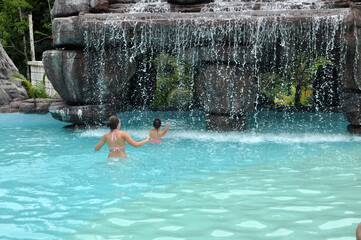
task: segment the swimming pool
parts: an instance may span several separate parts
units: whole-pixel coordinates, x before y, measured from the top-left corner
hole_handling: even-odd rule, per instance
[[[106,128],[75,130],[62,128],[65,124],[55,120],[49,115],[0,114],[0,239],[254,239],[311,239],[354,240],[356,227],[361,220],[361,137],[349,134],[346,130],[347,123],[341,114],[297,114],[262,112],[253,114],[248,120],[248,130],[244,132],[212,133],[205,130],[204,117],[201,112],[128,112],[119,115],[122,122],[121,130],[125,130],[137,141],[144,139],[155,117],[160,117],[164,123],[170,122],[171,126],[162,144],[147,144],[140,148],[127,147],[128,160],[122,161],[110,161],[106,158],[108,151],[105,145],[100,152],[94,152],[94,147],[102,135],[107,132]]]

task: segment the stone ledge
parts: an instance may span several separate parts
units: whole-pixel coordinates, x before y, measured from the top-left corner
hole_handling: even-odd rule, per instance
[[[111,104],[95,105],[71,106],[64,103],[61,104],[54,105],[49,108],[49,111],[54,118],[61,121],[71,123],[77,125],[96,125],[101,124],[109,118],[109,116],[114,115],[117,111]]]
[[[59,0],[55,1],[54,5],[51,11],[51,14],[53,18],[70,16],[75,16],[82,12],[86,11],[97,12],[101,12],[106,10],[110,7],[109,6],[108,0]]]
[[[64,101],[60,98],[50,98],[48,99],[39,98],[35,99],[30,99],[24,100],[14,101],[9,104],[1,106],[0,107],[0,113],[14,113],[16,112],[28,114],[45,114],[49,112],[49,108],[55,104],[63,103]]]

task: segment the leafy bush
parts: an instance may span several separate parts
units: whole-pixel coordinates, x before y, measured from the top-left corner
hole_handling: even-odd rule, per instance
[[[168,94],[168,105],[183,107],[187,107],[191,101],[193,96],[193,94],[189,89],[175,88]]]
[[[166,53],[162,53],[157,57],[151,61],[156,64],[157,72],[157,76],[156,89],[154,98],[153,105],[160,106],[172,105],[175,106],[181,106],[183,107],[187,105],[191,102],[193,95],[193,76],[194,70],[193,66],[189,63]]]
[[[317,70],[321,66],[333,63],[322,56],[320,57],[315,57],[306,52],[297,52],[285,71],[280,73],[262,73],[259,77],[259,91],[265,94],[268,98],[273,99],[274,103],[278,105],[289,106],[294,106],[298,107],[303,106],[313,106],[313,81],[316,75]]]
[[[32,98],[50,98],[51,96],[46,92],[45,79],[45,75],[44,73],[42,81],[38,82],[35,86],[25,78],[22,74],[18,73],[13,73],[10,77],[11,80],[14,81],[21,82],[21,84],[25,89],[26,90],[29,97]]]

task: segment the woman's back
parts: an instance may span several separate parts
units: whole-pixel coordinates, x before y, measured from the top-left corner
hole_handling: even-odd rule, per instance
[[[106,141],[110,151],[108,157],[126,157],[125,150],[126,143],[124,133],[118,130],[119,129],[115,129],[110,132],[111,133],[106,134]]]
[[[120,123],[120,119],[119,118],[115,116],[111,116],[107,124],[110,128],[111,132],[104,134],[100,141],[99,142],[95,147],[94,151],[99,151],[104,145],[106,142],[108,146],[110,151],[108,155],[108,158],[114,157],[117,158],[127,157],[125,150],[126,142],[130,144],[131,146],[135,147],[139,147],[143,145],[149,140],[149,136],[145,136],[145,140],[137,142],[130,137],[128,133],[120,131],[119,129],[121,125]]]
[[[161,139],[165,134],[168,130],[169,128],[169,124],[168,122],[164,130],[160,130],[161,125],[161,121],[159,119],[155,119],[153,123],[153,129],[151,129],[149,135],[151,139]]]
[[[163,138],[161,137],[165,134],[161,134],[162,131],[160,130],[152,129],[151,128],[150,133],[149,135],[151,139],[158,139]]]

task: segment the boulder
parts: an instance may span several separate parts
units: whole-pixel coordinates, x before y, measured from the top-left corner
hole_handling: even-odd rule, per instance
[[[50,51],[43,52],[43,63],[46,75],[51,82],[54,88],[57,92],[66,102],[76,104],[82,104],[86,102],[87,96],[84,95],[84,91],[88,84],[84,78],[84,56],[82,51],[76,50],[61,51],[57,50]]]
[[[216,114],[245,114],[254,108],[255,100],[256,96],[257,84],[252,77],[251,73],[247,73],[246,69],[243,69],[242,67],[235,64],[230,66],[225,64],[215,63],[204,64],[204,66],[196,81],[196,93],[201,103],[200,103],[202,107],[206,112]]]
[[[115,63],[113,61],[114,57],[110,56],[115,52],[110,51],[104,52],[104,56],[98,52],[91,52],[86,55],[80,50],[67,50],[63,51],[57,50],[43,52],[43,62],[46,74],[55,89],[64,101],[71,105],[88,105],[108,103],[114,103],[123,101],[127,96],[127,89],[133,76],[136,71],[136,62],[131,62],[124,54],[123,59],[118,59],[119,62]],[[86,57],[90,57],[89,61],[85,61]]]
[[[246,130],[247,126],[247,116],[245,115],[223,115],[211,114],[207,114],[206,117],[206,128],[207,130],[216,131],[230,131],[228,130],[237,131],[242,131]]]
[[[55,104],[50,107],[49,111],[54,118],[61,121],[70,123],[78,125],[91,124],[101,124],[109,118],[109,116],[113,115],[117,112],[114,107],[109,104],[99,105],[94,105],[72,106],[62,103],[60,104]]]
[[[11,108],[9,104],[14,101],[23,100],[28,98],[26,91],[19,82],[14,82],[10,80],[11,73],[18,73],[18,70],[12,61],[8,56],[0,42],[0,107],[4,107],[0,112],[9,111],[5,109]]]
[[[11,111],[14,112],[18,112],[28,114],[45,114],[49,112],[49,108],[54,105],[65,104],[63,100],[59,97],[55,97],[53,98],[42,98],[30,99],[22,101],[13,102],[11,105]]]
[[[349,132],[353,134],[361,135],[361,126],[357,126],[350,124],[347,126],[348,133]]]
[[[19,106],[19,112],[22,113],[30,113],[28,114],[36,113],[36,110],[35,99],[28,99],[28,100],[21,102]]]
[[[79,26],[79,17],[75,16],[70,16],[72,17],[67,17],[55,18],[52,23],[52,31],[53,45],[58,48],[65,47],[63,46],[72,47],[80,47],[84,46],[82,32],[80,31]]]
[[[346,119],[352,124],[348,125],[347,130],[352,133],[354,133],[361,134],[361,92],[349,92],[344,94],[342,101],[343,105],[343,110],[342,110],[346,118]]]
[[[108,0],[56,0],[53,7],[51,11],[51,14],[53,18],[70,16],[74,16],[79,14],[80,12],[89,11],[99,12],[100,11],[105,11],[109,6]]]

